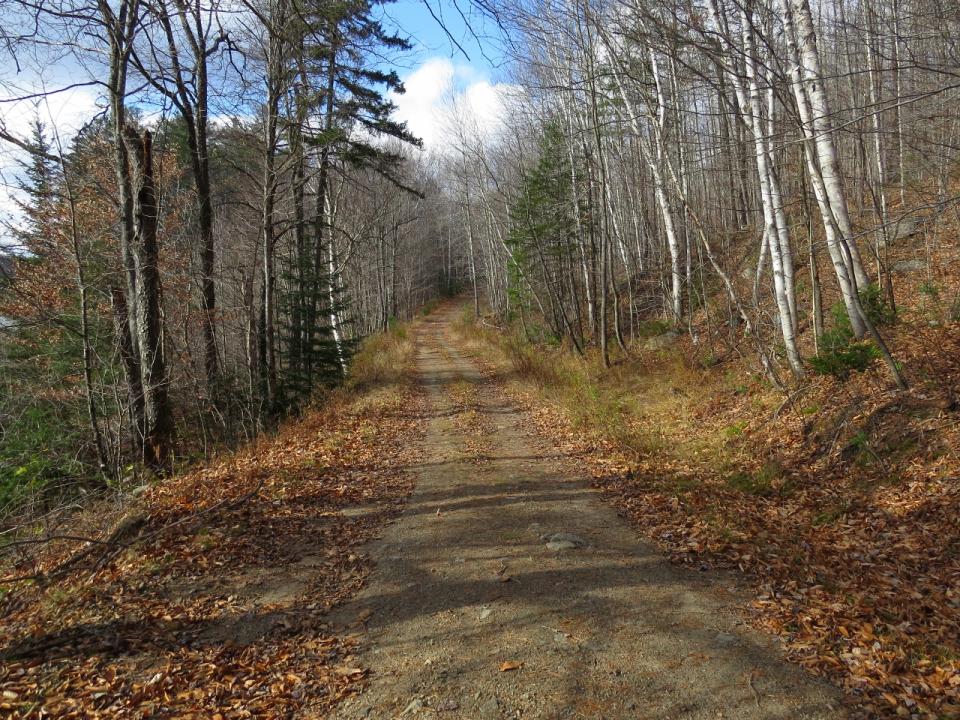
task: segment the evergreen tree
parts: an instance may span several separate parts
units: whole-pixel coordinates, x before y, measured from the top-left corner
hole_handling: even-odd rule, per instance
[[[16,199],[16,204],[23,217],[23,224],[15,230],[15,235],[21,246],[22,250],[34,255],[41,255],[50,250],[48,241],[44,239],[44,225],[49,218],[53,207],[60,170],[51,158],[51,144],[47,137],[46,128],[38,116],[31,121],[31,146],[36,149],[25,159],[20,161],[22,169],[22,175],[16,183],[23,197]]]
[[[315,385],[342,377],[350,351],[342,319],[350,301],[338,269],[331,192],[332,178],[339,169],[371,169],[404,188],[398,172],[404,156],[382,141],[390,138],[419,147],[421,142],[391,116],[395,108],[387,94],[404,92],[397,73],[378,68],[385,54],[410,49],[409,41],[386,31],[373,13],[386,2],[359,0],[322,3],[312,0],[302,3],[297,73],[300,79],[294,89],[291,116],[290,153],[302,153],[302,160],[294,166],[296,237],[294,252],[284,276],[287,294],[279,300],[287,320],[284,340],[290,361],[283,375],[287,399],[308,393]],[[312,176],[314,206],[312,222],[308,222],[303,189],[309,181],[308,170]]]
[[[510,232],[507,242],[511,252],[509,267],[510,286],[508,290],[511,306],[517,309],[525,309],[527,302],[525,277],[540,267],[544,273],[543,282],[549,286],[552,281],[545,269],[566,253],[576,240],[575,223],[570,203],[572,193],[569,160],[565,150],[562,130],[556,122],[550,121],[544,127],[539,143],[539,157],[535,166],[524,175],[517,198],[510,209]],[[554,329],[559,335],[565,329],[559,319]]]

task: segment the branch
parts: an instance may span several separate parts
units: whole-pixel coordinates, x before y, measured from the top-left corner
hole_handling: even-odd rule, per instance
[[[37,146],[25,140],[19,138],[7,131],[5,126],[0,120],[0,139],[16,146],[34,156],[53,162],[59,162],[61,158],[42,150]]]

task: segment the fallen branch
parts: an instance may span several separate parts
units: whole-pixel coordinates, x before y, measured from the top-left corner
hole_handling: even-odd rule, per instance
[[[757,708],[759,709],[761,704],[761,697],[754,684],[754,674],[759,671],[755,668],[748,674],[748,685],[754,696],[755,703]]]
[[[88,543],[87,547],[59,564],[50,571],[12,577],[0,578],[0,584],[10,584],[28,581],[35,581],[42,585],[52,580],[58,579],[74,566],[92,554],[97,549],[101,547],[107,547],[103,554],[108,555],[111,550],[122,550],[135,544],[122,542],[125,537],[139,531],[146,522],[147,516],[140,514],[128,519],[121,523],[107,538],[102,540],[75,536],[52,536],[34,541],[20,541],[24,543],[45,544],[60,539],[73,539]]]
[[[22,544],[45,544],[60,539],[74,540],[89,543],[87,547],[58,565],[50,571],[10,577],[0,578],[0,585],[31,581],[35,581],[42,585],[60,578],[80,562],[91,555],[99,548],[105,548],[103,553],[97,560],[94,570],[99,570],[117,552],[134,546],[155,538],[170,530],[220,510],[234,508],[257,496],[264,485],[267,476],[262,473],[256,486],[249,492],[235,499],[226,499],[164,525],[149,533],[139,535],[140,531],[147,522],[148,516],[144,514],[138,514],[124,521],[105,539],[96,539],[77,536],[57,535],[35,540],[16,541]],[[126,538],[132,535],[133,539],[126,543]]]

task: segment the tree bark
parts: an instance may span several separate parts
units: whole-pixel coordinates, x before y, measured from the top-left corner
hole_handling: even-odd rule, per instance
[[[173,416],[168,393],[168,378],[162,343],[161,292],[157,231],[158,211],[153,168],[152,139],[150,132],[146,130],[139,132],[128,125],[124,132],[124,141],[130,162],[130,184],[133,191],[133,209],[134,227],[133,258],[138,280],[135,301],[137,313],[137,344],[143,380],[144,400],[144,437],[143,460],[149,466],[159,471],[170,470],[175,432]]]

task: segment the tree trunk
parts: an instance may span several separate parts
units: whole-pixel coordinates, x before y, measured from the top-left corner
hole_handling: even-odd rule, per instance
[[[157,232],[158,209],[154,182],[151,133],[145,130],[140,133],[128,125],[123,133],[130,165],[130,184],[133,191],[133,209],[134,225],[133,258],[138,280],[135,301],[137,316],[137,344],[143,380],[144,400],[144,438],[143,459],[147,465],[159,471],[169,470],[171,466],[175,429],[168,393],[168,379],[162,343],[161,294]]]
[[[865,271],[853,236],[831,122],[832,117],[821,67],[816,35],[808,0],[789,0],[790,8],[784,7],[785,22],[788,12],[792,16],[800,62],[800,73],[803,88],[809,101],[813,134],[823,185],[833,218],[836,223],[843,242],[847,245],[849,257],[848,264],[858,288],[863,290],[870,282]],[[785,5],[788,0],[780,0]]]

